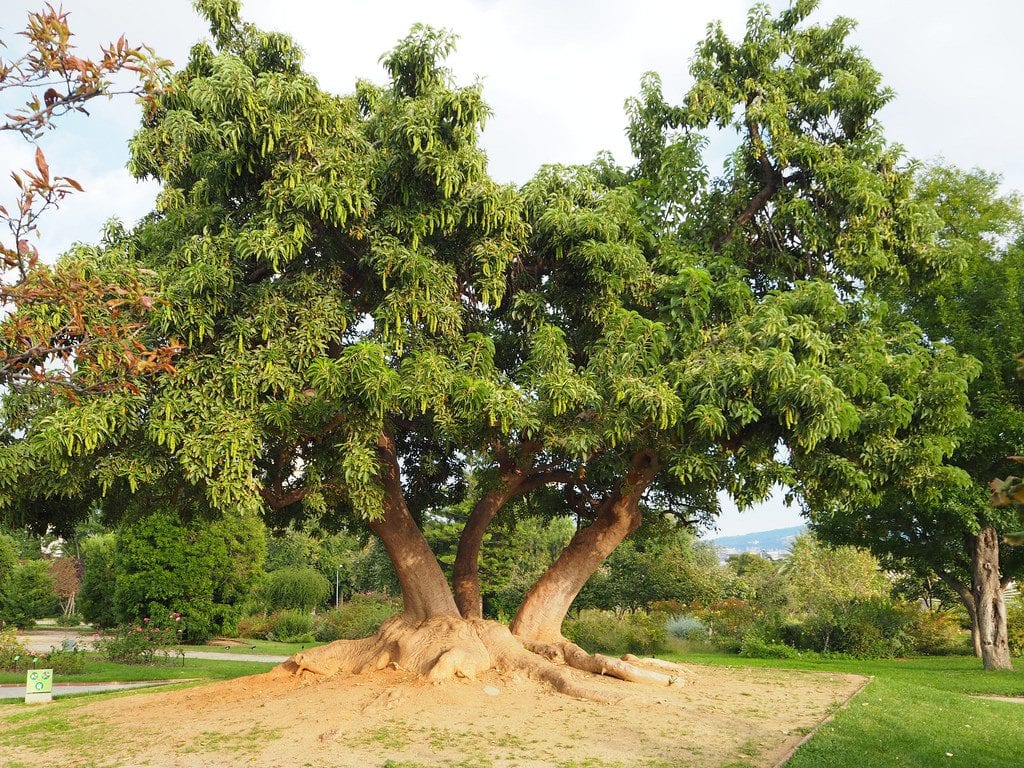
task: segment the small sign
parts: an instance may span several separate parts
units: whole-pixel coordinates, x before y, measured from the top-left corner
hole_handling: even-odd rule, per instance
[[[32,669],[27,672],[25,702],[27,703],[52,701],[53,669]]]

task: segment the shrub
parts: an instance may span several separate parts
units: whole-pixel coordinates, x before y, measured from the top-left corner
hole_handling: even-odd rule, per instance
[[[830,612],[810,617],[804,621],[795,640],[797,647],[827,653],[846,653],[858,658],[891,658],[914,651],[914,640],[908,629],[916,617],[917,608],[877,598],[859,599],[835,606]]]
[[[698,640],[707,639],[708,635],[708,629],[702,621],[696,617],[684,614],[670,617],[666,623],[666,627],[668,634],[676,638],[686,640]]]
[[[906,631],[910,638],[915,652],[926,655],[947,655],[959,652],[969,652],[969,647],[964,640],[958,618],[948,612],[919,611],[907,625]]]
[[[307,612],[326,601],[331,593],[331,584],[323,574],[313,568],[287,567],[269,573],[266,591],[268,602],[272,608],[301,610]]]
[[[182,618],[180,614],[171,613],[154,621],[147,617],[136,624],[123,624],[118,626],[113,633],[97,641],[95,647],[107,661],[129,664],[152,664],[169,661],[175,658],[183,658],[183,653],[173,647],[180,642],[182,630],[178,629]]]
[[[742,639],[739,655],[750,658],[777,659],[787,659],[799,657],[800,653],[795,648],[782,643],[765,641],[758,632],[752,631]]]
[[[567,620],[562,628],[565,637],[590,652],[617,655],[626,653],[651,654],[664,650],[667,640],[667,633],[664,620],[659,616],[652,616],[642,611],[638,611],[619,616],[612,612],[589,609],[581,612],[577,618]]]
[[[115,585],[116,571],[114,566],[116,539],[115,534],[102,534],[88,537],[81,542],[81,548],[84,573],[78,601],[86,621],[98,627],[111,627],[117,625],[117,618],[114,608],[113,596]]]
[[[53,579],[47,562],[40,560],[31,560],[15,566],[6,582],[4,592],[0,597],[0,620],[21,627],[30,627],[34,625],[35,620],[54,613],[57,608],[57,598],[54,588]]]
[[[330,611],[319,616],[313,621],[312,630],[315,639],[320,642],[329,642],[341,639],[356,639],[369,636],[376,632],[385,620],[400,611],[402,605],[398,599],[375,593],[353,595],[350,601]]]
[[[59,648],[52,648],[48,653],[38,655],[34,666],[40,668],[51,668],[55,674],[71,675],[80,674],[85,671],[86,656],[82,650],[67,650]]]
[[[267,633],[267,639],[290,643],[314,642],[311,632],[312,617],[308,614],[298,611],[285,610],[274,614],[271,631]]]
[[[1024,656],[1024,597],[1019,596],[1007,605],[1007,625],[1009,645],[1011,654],[1015,656]]]
[[[16,638],[16,633],[14,629],[0,631],[0,670],[5,671],[19,671],[19,664],[29,654],[26,646],[18,642]]]
[[[57,626],[64,627],[78,627],[82,622],[82,616],[78,614],[64,615],[63,614],[57,617],[56,622]]]
[[[695,609],[694,614],[708,627],[710,640],[729,651],[738,652],[745,636],[752,629],[759,618],[757,610],[746,601],[736,598],[728,598],[712,605]]]
[[[260,613],[244,617],[238,620],[237,630],[238,636],[243,638],[260,639],[266,639],[273,629],[273,622],[275,614]]]

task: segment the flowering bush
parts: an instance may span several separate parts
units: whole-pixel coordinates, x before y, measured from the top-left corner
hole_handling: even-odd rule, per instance
[[[0,671],[19,672],[34,668],[49,668],[60,674],[81,674],[85,667],[85,654],[78,650],[68,650],[53,648],[44,653],[34,653],[28,650],[26,646],[17,642],[14,630],[0,632]]]
[[[112,634],[101,639],[95,643],[96,648],[107,661],[131,664],[152,664],[177,658],[183,658],[183,652],[174,648],[181,640],[182,633],[181,624],[182,617],[180,613],[168,612],[165,616],[141,619],[138,623],[122,624],[115,628]]]

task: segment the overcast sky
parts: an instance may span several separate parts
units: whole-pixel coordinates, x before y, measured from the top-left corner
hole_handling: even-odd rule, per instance
[[[635,93],[642,72],[660,72],[668,99],[677,101],[690,83],[686,66],[709,21],[721,20],[730,36],[741,36],[749,3],[730,0],[520,0],[449,0],[373,2],[362,0],[249,0],[243,3],[244,17],[263,27],[291,33],[307,53],[307,68],[327,91],[349,92],[357,78],[383,79],[378,60],[417,21],[447,28],[459,34],[459,47],[450,64],[460,81],[483,80],[485,97],[495,112],[482,137],[495,179],[523,183],[544,163],[586,163],[600,150],[609,150],[622,162],[628,161],[623,101]],[[926,160],[940,158],[963,167],[980,167],[1002,173],[1006,189],[1024,190],[1024,153],[1020,148],[1024,114],[1019,83],[1024,73],[1024,4],[1006,0],[847,0],[825,0],[811,20],[825,21],[842,14],[859,21],[852,39],[869,57],[898,96],[881,114],[889,139],[903,144],[909,155]],[[44,146],[53,172],[74,177],[87,189],[42,226],[41,252],[58,253],[76,240],[93,241],[103,221],[114,214],[131,223],[151,207],[156,187],[132,181],[123,168],[127,158],[126,143],[139,119],[134,105],[123,99],[90,107],[91,118],[74,120],[46,138]],[[189,47],[207,31],[186,0],[63,0],[83,53],[91,56],[99,45],[124,33],[132,43],[145,42],[176,63],[184,63]],[[798,515],[776,501],[745,514],[727,513],[718,524],[722,536],[796,524]],[[10,35],[23,27],[26,13],[42,4],[4,0],[0,9],[0,37],[16,50]],[[17,137],[0,134],[0,171],[31,164],[31,150]],[[11,194],[0,179],[0,201],[9,202]]]

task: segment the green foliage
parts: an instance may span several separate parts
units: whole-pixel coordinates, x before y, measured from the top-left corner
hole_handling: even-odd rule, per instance
[[[651,532],[642,538],[630,538],[618,547],[606,561],[605,565],[590,581],[578,598],[578,605],[606,610],[627,609],[650,609],[655,602],[674,601],[681,604],[715,602],[723,597],[729,576],[728,571],[720,566],[717,553],[712,545],[697,542],[693,535],[681,529],[671,531]]]
[[[300,642],[314,642],[311,632],[312,626],[312,616],[307,612],[292,610],[283,610],[273,614],[270,631],[266,634],[266,639],[289,643]]]
[[[14,628],[0,628],[0,670],[7,671],[17,671],[22,668],[23,661],[28,655],[27,647],[23,644],[18,642]]]
[[[1024,599],[1018,598],[1007,605],[1007,625],[1008,637],[1011,654],[1015,656],[1024,656]]]
[[[571,537],[573,530],[573,522],[563,517],[546,520],[526,517],[507,525],[493,525],[485,541],[480,566],[481,589],[485,616],[493,618],[505,618],[513,616],[523,597],[535,581],[555,560]]]
[[[317,642],[328,642],[341,639],[357,639],[367,637],[375,633],[383,621],[399,612],[401,608],[400,602],[394,598],[378,594],[367,593],[353,595],[349,601],[332,610],[320,614],[313,620],[312,631]]]
[[[832,547],[822,543],[811,534],[803,534],[795,540],[784,566],[789,613],[800,616],[828,614],[835,606],[843,606],[853,601],[888,596],[889,584],[878,562],[869,552],[848,546]]]
[[[904,630],[910,637],[915,653],[927,655],[946,655],[968,652],[958,617],[949,611],[925,611],[917,610],[912,615],[912,619]]]
[[[25,645],[17,642],[15,630],[0,630],[0,671],[13,672],[21,672],[34,668],[51,668],[55,673],[73,675],[83,673],[85,666],[85,653],[80,650],[68,650],[53,648],[44,653],[30,653]]]
[[[146,665],[169,662],[182,655],[173,648],[183,641],[186,623],[178,613],[170,613],[152,619],[146,616],[136,624],[132,623],[117,625],[110,634],[105,635],[94,643],[96,649],[106,661],[124,664],[142,664]]]
[[[580,612],[578,616],[565,620],[562,630],[565,637],[590,652],[617,655],[628,653],[649,655],[665,650],[667,638],[664,613],[649,614],[643,611],[630,612],[620,615],[610,611],[588,609]]]
[[[855,600],[834,606],[827,612],[809,616],[797,627],[792,642],[797,647],[827,653],[844,653],[859,658],[889,658],[906,655],[915,651],[914,640],[908,631],[915,619],[915,608],[876,598]]]
[[[90,536],[81,542],[80,547],[84,568],[83,580],[78,599],[84,618],[96,627],[114,627],[118,622],[117,614],[114,607],[114,591],[117,573],[115,567],[116,535],[111,533]]]
[[[15,566],[8,579],[4,590],[0,595],[0,623],[11,624],[21,627],[31,627],[36,620],[56,613],[58,609],[52,576],[47,562],[40,560],[29,560]]]
[[[800,653],[796,648],[782,643],[765,641],[758,632],[750,632],[744,636],[740,646],[740,655],[747,658],[776,659],[790,659],[799,657]]]
[[[893,488],[875,503],[849,514],[826,507],[813,510],[812,528],[831,541],[868,547],[892,569],[936,574],[970,592],[971,538],[983,527],[992,526],[1003,536],[1020,529],[1020,520],[1015,509],[989,505],[988,482],[1013,470],[1007,455],[1024,452],[1024,388],[1020,387],[1014,355],[1024,347],[1024,328],[1019,321],[1024,309],[1024,214],[1020,196],[1001,193],[999,176],[977,169],[966,171],[939,165],[922,168],[915,179],[914,197],[933,211],[938,220],[931,245],[957,266],[936,281],[909,289],[893,287],[887,298],[931,338],[944,340],[978,361],[980,373],[969,385],[969,420],[952,433],[960,445],[948,461],[969,484],[939,476],[929,491],[913,495]],[[1009,577],[1024,572],[1024,551],[1011,547],[1000,547],[1000,571]]]
[[[331,592],[331,583],[318,571],[308,567],[286,567],[270,573],[266,587],[266,596],[271,607],[277,609],[295,609],[307,613],[326,602]]]
[[[119,529],[116,543],[114,597],[115,611],[120,619],[132,624],[158,612],[175,612],[184,616],[184,637],[188,642],[202,643],[218,632],[233,633],[242,604],[248,597],[260,571],[265,544],[262,524],[243,514],[225,516],[211,522],[197,521],[187,526],[175,515],[157,512]]]

